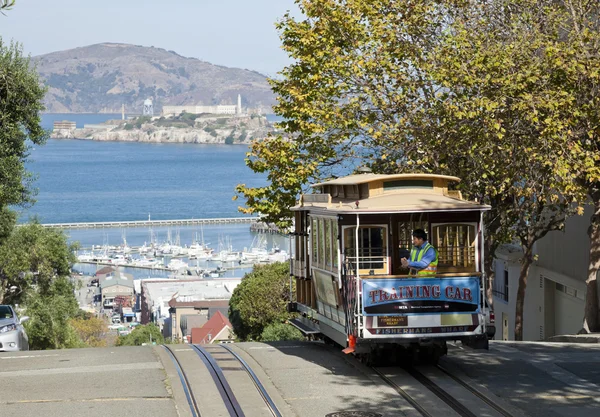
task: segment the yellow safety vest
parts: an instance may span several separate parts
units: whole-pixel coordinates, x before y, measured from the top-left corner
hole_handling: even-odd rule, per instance
[[[410,274],[420,276],[435,276],[437,272],[438,258],[438,254],[434,247],[430,244],[426,243],[422,249],[418,250],[417,248],[413,247],[411,251],[410,258],[410,262],[421,261],[424,255],[430,249],[428,248],[433,248],[435,254],[435,258],[428,266],[423,269],[419,270],[413,269],[415,268],[410,268]]]

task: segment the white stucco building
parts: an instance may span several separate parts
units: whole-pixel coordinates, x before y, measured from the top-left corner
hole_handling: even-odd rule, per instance
[[[170,106],[163,106],[163,110],[162,112],[164,116],[173,115],[178,115],[182,113],[199,114],[205,113],[208,114],[215,114],[238,115],[242,115],[241,99],[241,95],[238,96],[236,105],[215,105],[211,106],[199,105]]]
[[[587,232],[592,212],[591,207],[587,207],[583,216],[574,216],[567,220],[564,231],[550,232],[536,244],[534,253],[539,256],[530,269],[525,297],[523,340],[545,340],[555,335],[574,334],[582,329],[584,313],[590,242]],[[496,340],[514,340],[514,320],[520,265],[519,261],[522,253],[519,247],[514,245],[504,245],[496,252],[495,269],[495,282],[493,290],[497,333]]]

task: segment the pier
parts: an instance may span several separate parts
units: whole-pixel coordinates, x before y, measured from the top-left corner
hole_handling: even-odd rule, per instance
[[[125,221],[86,222],[74,223],[54,223],[42,224],[42,226],[50,228],[67,229],[80,229],[103,228],[115,228],[138,227],[169,226],[189,226],[198,225],[221,224],[253,224],[259,221],[259,217],[234,217],[232,218],[218,218],[196,219],[159,220]]]

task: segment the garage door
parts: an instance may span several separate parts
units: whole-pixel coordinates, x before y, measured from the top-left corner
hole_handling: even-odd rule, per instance
[[[584,305],[583,294],[578,294],[578,291],[569,287],[557,283],[556,287],[554,303],[555,307],[555,334],[557,335],[577,333],[582,327],[582,323],[584,312]]]

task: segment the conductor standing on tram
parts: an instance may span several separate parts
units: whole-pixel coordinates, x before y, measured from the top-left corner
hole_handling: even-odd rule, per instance
[[[437,250],[427,241],[427,233],[422,229],[417,229],[412,232],[413,242],[413,247],[410,253],[410,259],[404,258],[401,259],[402,266],[409,269],[409,274],[419,277],[435,276],[437,272],[438,258]]]

